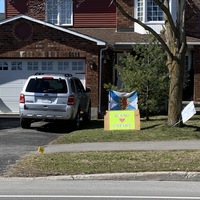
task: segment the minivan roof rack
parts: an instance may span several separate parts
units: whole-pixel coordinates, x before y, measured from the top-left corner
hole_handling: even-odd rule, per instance
[[[68,73],[64,75],[67,77],[72,77],[73,75]]]
[[[36,71],[35,75],[43,75],[45,73],[37,72]]]
[[[36,72],[35,75],[43,75],[48,74],[46,75],[51,74],[60,75],[58,74],[63,75],[66,77],[72,77],[73,75],[69,73],[48,73],[40,72]]]

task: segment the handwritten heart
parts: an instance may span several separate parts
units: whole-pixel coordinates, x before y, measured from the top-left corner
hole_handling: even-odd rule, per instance
[[[120,121],[123,122],[125,121],[125,118],[120,118]]]

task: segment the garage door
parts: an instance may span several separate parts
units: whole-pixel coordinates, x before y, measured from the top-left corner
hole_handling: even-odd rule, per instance
[[[34,74],[37,72],[48,72],[65,73],[69,73],[79,78],[82,82],[85,87],[85,59],[78,59],[64,60],[59,59],[53,60],[37,59],[0,59],[0,113],[18,113],[19,100],[19,96],[22,88],[26,80],[29,76]]]

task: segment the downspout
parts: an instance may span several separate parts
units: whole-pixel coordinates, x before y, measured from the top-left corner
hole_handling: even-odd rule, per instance
[[[101,114],[101,86],[102,82],[101,84],[102,80],[102,66],[103,54],[102,56],[103,52],[104,51],[108,49],[108,44],[106,47],[101,49],[100,52],[100,59],[99,74],[99,100],[98,113]]]

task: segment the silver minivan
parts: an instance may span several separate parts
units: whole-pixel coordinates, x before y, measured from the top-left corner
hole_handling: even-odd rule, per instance
[[[76,128],[79,128],[80,124],[80,119],[83,119],[85,121],[89,121],[91,117],[91,100],[88,94],[91,90],[87,86],[85,90],[79,78],[74,77],[70,74],[49,74],[37,73],[37,74],[30,76],[27,80],[21,92],[20,97],[19,109],[20,117],[20,123],[22,128],[30,128],[32,122],[41,121],[56,121],[67,120],[72,122],[71,125]]]

